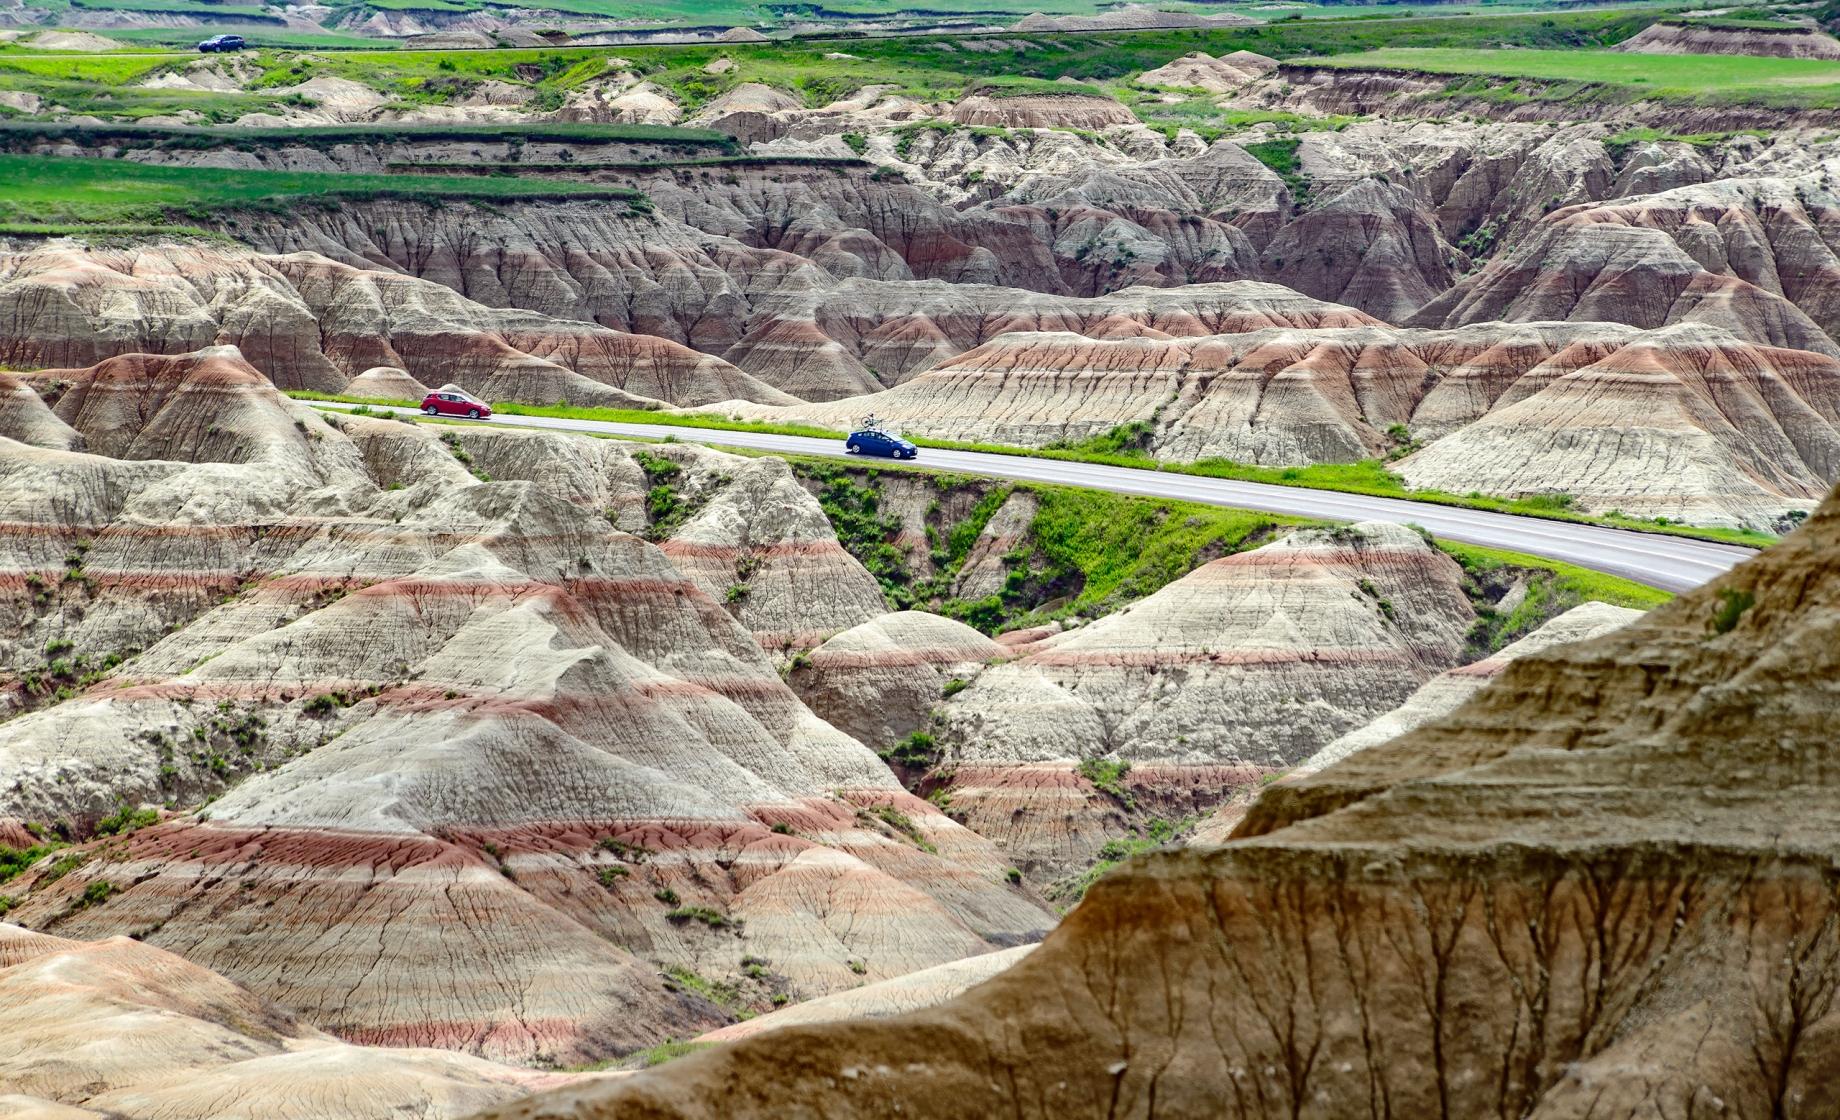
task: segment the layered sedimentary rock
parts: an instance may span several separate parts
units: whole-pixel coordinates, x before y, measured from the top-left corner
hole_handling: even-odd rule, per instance
[[[1237,335],[1095,339],[1064,333],[1008,333],[891,390],[836,404],[740,411],[842,427],[869,410],[921,436],[1032,445],[1098,436],[1123,423],[1149,424],[1149,446],[1162,459],[1195,460],[1217,457],[1275,465],[1359,460],[1387,453],[1400,444],[1400,428],[1430,446],[1396,465],[1416,485],[1509,494],[1568,493],[1584,507],[1723,524],[1773,525],[1789,509],[1808,509],[1840,473],[1840,362],[1824,354],[1752,343],[1716,328],[1692,324],[1649,332],[1609,323],[1488,324],[1443,331],[1378,328],[1255,331]]]
[[[1021,128],[1078,128],[1095,130],[1117,125],[1135,123],[1135,118],[1125,106],[1109,97],[1093,94],[1070,93],[1065,94],[996,95],[992,96],[975,95],[964,98],[954,106],[950,118],[957,123],[975,126]]]
[[[1411,320],[1418,325],[1447,326],[1493,320],[1596,320],[1651,327],[1688,322],[1712,324],[1756,342],[1840,355],[1831,336],[1840,325],[1839,264],[1833,247],[1840,235],[1840,203],[1820,175],[1720,180],[1592,206],[1574,206],[1554,212],[1507,253],[1421,309]]]
[[[564,1089],[487,1114],[497,1118],[777,1116],[797,1107],[835,1117],[910,1115],[1342,1117],[1383,1107],[1393,1115],[1530,1115],[1557,1120],[1693,1114],[1823,1116],[1840,1109],[1838,910],[1832,885],[1838,806],[1830,754],[1840,660],[1840,500],[1834,500],[1796,536],[1707,586],[1610,635],[1521,658],[1458,711],[1262,799],[1232,845],[1148,856],[1097,885],[1044,944],[1018,965],[958,1000],[897,1019],[787,1028],[696,1055],[619,1085]]]
[[[88,829],[120,807],[223,795],[208,808],[42,862],[8,885],[14,920],[69,936],[131,934],[233,978],[349,1041],[442,1046],[527,1062],[574,1064],[720,1024],[730,1014],[657,971],[662,965],[750,984],[735,1007],[812,995],[1032,939],[1050,920],[992,847],[905,791],[875,754],[806,710],[726,603],[659,549],[609,522],[646,530],[655,464],[614,443],[541,434],[437,431],[394,421],[327,419],[284,398],[230,351],[179,358],[125,357],[71,375],[57,406],[88,452],[0,441],[8,697],[24,711],[0,735],[0,817]],[[873,591],[784,466],[671,447],[682,498],[762,552],[754,593],[771,625],[806,631],[852,578]],[[771,973],[742,979],[744,956]]]
[[[882,615],[827,639],[793,672],[789,680],[807,706],[832,725],[874,748],[885,749],[926,725],[948,682],[957,679],[960,687],[986,663],[1006,655],[1005,648],[965,624],[921,611],[901,611]]]
[[[1722,54],[1793,58],[1840,59],[1840,41],[1814,26],[1763,26],[1719,25],[1716,20],[1705,25],[1662,19],[1615,46],[1615,50],[1634,53],[1702,55]]]
[[[1135,82],[1148,86],[1199,89],[1214,93],[1226,93],[1277,68],[1277,62],[1265,56],[1242,50],[1215,57],[1202,52],[1193,52],[1164,65],[1139,74]]]
[[[0,360],[16,368],[78,367],[123,353],[182,353],[210,345],[233,345],[280,386],[337,393],[375,366],[395,367],[421,383],[457,382],[484,398],[650,407],[741,398],[785,403],[791,399],[717,359],[670,341],[524,311],[483,306],[442,285],[394,273],[344,264],[310,253],[271,256],[236,250],[169,245],[100,251],[55,241],[44,248],[0,255]]]
[[[345,1044],[300,1022],[292,1013],[178,956],[122,936],[94,942],[65,939],[0,923],[0,996],[8,1009],[0,1024],[0,1076],[9,1091],[0,1102],[8,1116],[59,1120],[82,1117],[124,1116],[192,1120],[229,1116],[309,1116],[317,1120],[365,1120],[383,1114],[433,1120],[470,1115],[478,1109],[575,1078],[507,1067],[466,1055],[431,1049],[383,1049]]]
[[[761,324],[727,351],[724,358],[757,377],[806,400],[826,401],[875,391],[899,383],[1004,334],[1035,331],[1065,331],[1096,339],[1190,337],[1282,326],[1308,328],[1372,325],[1377,320],[1352,308],[1308,298],[1278,285],[1241,281],[1174,288],[1130,288],[1093,298],[1053,296],[975,284],[949,284],[941,281],[891,282],[854,279],[803,294],[775,299],[754,318]]]
[[[868,1018],[884,1018],[936,1005],[957,996],[1014,965],[1033,950],[1035,946],[1020,946],[972,957],[811,1000],[795,1006],[706,1033],[695,1041],[711,1043],[726,1042],[785,1027]]]
[[[1320,771],[1359,751],[1389,741],[1428,721],[1449,714],[1494,679],[1511,661],[1571,642],[1589,640],[1636,621],[1644,612],[1600,602],[1589,602],[1565,612],[1529,634],[1482,659],[1448,670],[1422,685],[1402,705],[1363,726],[1336,738],[1289,772],[1287,779],[1299,778]]]
[[[1456,563],[1401,526],[1370,524],[1332,531],[1301,530],[1260,548],[1215,560],[1122,611],[1022,647],[1021,656],[987,668],[942,705],[935,721],[954,815],[1004,847],[1019,866],[1055,872],[1079,868],[1103,843],[1124,831],[1118,804],[1137,805],[1173,819],[1208,810],[1238,788],[1295,765],[1331,741],[1394,707],[1435,674],[1456,664],[1474,615]],[[1073,772],[1075,762],[1129,762],[1131,783],[1101,792]]]
[[[1467,258],[1443,239],[1435,224],[1420,212],[1416,197],[1406,188],[1365,180],[1314,207],[1283,227],[1263,250],[1266,273],[1277,282],[1305,294],[1351,306],[1385,320],[1399,322],[1447,288],[1468,266]]]

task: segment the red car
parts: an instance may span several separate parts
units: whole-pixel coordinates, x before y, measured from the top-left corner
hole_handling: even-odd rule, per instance
[[[429,393],[422,402],[421,409],[426,415],[454,415],[477,419],[492,416],[492,410],[489,405],[452,386]]]

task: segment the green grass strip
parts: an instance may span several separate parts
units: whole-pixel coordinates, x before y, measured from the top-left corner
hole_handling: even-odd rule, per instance
[[[241,170],[150,165],[127,161],[35,156],[0,155],[0,223],[33,226],[152,223],[175,213],[195,218],[226,209],[271,207],[320,199],[357,200],[387,198],[415,200],[611,200],[633,203],[645,197],[629,188],[560,181],[533,182],[506,177],[418,176]]]

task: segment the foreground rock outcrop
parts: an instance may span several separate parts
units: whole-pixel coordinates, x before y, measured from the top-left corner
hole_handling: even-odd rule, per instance
[[[1228,847],[1151,855],[1097,885],[1039,950],[990,982],[943,1006],[892,1020],[787,1028],[704,1053],[618,1085],[564,1089],[485,1114],[501,1118],[856,1116],[911,1115],[1340,1117],[1382,1108],[1392,1114],[1626,1118],[1703,1113],[1817,1118],[1840,1110],[1840,908],[1833,885],[1840,803],[1830,757],[1840,659],[1840,498],[1831,498],[1801,533],[1716,581],[1605,637],[1521,658],[1457,711],[1298,783],[1269,790]]]

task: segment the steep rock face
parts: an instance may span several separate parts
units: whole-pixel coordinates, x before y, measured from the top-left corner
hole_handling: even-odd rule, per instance
[[[1391,740],[1435,718],[1447,715],[1494,679],[1511,661],[1565,644],[1598,637],[1641,618],[1643,611],[1592,601],[1569,610],[1523,638],[1508,645],[1485,658],[1441,673],[1420,687],[1402,705],[1363,726],[1338,737],[1292,770],[1286,779],[1300,778],[1324,769],[1359,751]]]
[[[1425,306],[1411,319],[1416,325],[1447,326],[1491,320],[1599,320],[1648,327],[1702,321],[1758,342],[1840,355],[1830,335],[1840,325],[1839,266],[1833,246],[1840,243],[1840,205],[1823,175],[1795,178],[1728,179],[1595,206],[1570,207],[1553,213],[1511,251]]]
[[[1708,55],[1723,54],[1791,58],[1840,59],[1840,41],[1815,27],[1739,27],[1691,24],[1662,19],[1611,49],[1634,53]]]
[[[1282,326],[1308,328],[1372,325],[1377,320],[1354,309],[1304,297],[1282,286],[1245,281],[1169,288],[1129,288],[1092,299],[1045,295],[989,286],[935,281],[889,282],[854,279],[800,295],[775,300],[756,319],[765,321],[724,354],[725,360],[806,400],[829,401],[898,384],[1003,334],[1034,331],[1066,331],[1093,338],[1190,337]]]
[[[1088,338],[1065,334],[1006,334],[895,388],[844,403],[741,411],[838,427],[869,410],[920,436],[1029,445],[1094,437],[1127,422],[1151,424],[1150,447],[1161,458],[1190,461],[1214,457],[1268,464],[1351,461],[1383,454],[1395,447],[1396,424],[1430,445],[1398,466],[1414,484],[1509,494],[1570,493],[1586,508],[1731,524],[1770,525],[1789,508],[1810,508],[1840,470],[1840,362],[1824,354],[1752,344],[1719,329],[1690,325],[1649,332],[1607,323],[1480,324],[1448,331],[1375,328],[1279,330],[1201,337]]]
[[[1116,125],[1135,123],[1135,118],[1125,106],[1108,97],[1075,94],[1063,95],[1048,94],[1020,96],[973,96],[964,98],[953,107],[950,118],[957,123],[974,126],[1020,128],[1077,128],[1097,130]]]
[[[431,1120],[465,1116],[485,1106],[571,1080],[567,1075],[540,1074],[445,1051],[371,1048],[344,1044],[299,1022],[291,1013],[178,956],[122,936],[98,942],[70,940],[0,923],[0,995],[9,1010],[0,1025],[0,1074],[12,1095],[0,1097],[9,1116],[64,1120],[71,1117],[130,1116],[185,1120],[228,1116],[301,1115],[323,1120],[363,1120],[384,1114]]]
[[[664,965],[737,980],[744,955],[771,961],[773,979],[740,999],[813,995],[1034,938],[1049,918],[1027,891],[1005,884],[995,849],[903,790],[882,762],[802,706],[742,624],[657,548],[608,524],[640,509],[646,470],[619,446],[586,439],[571,469],[562,437],[435,432],[390,421],[328,421],[286,399],[226,354],[186,359],[115,359],[68,388],[60,402],[91,453],[0,443],[8,695],[27,710],[0,733],[0,819],[69,822],[80,835],[115,808],[227,792],[208,809],[77,850],[78,870],[46,861],[8,885],[15,920],[84,937],[129,932],[233,978],[349,1040],[462,1049],[529,1062],[589,1061],[720,1023],[727,1014],[656,973]],[[703,512],[776,549],[822,515],[779,465],[713,457]],[[763,562],[761,603],[797,627],[810,566],[799,556]],[[828,537],[830,581],[870,580]]]
[[[1457,565],[1403,526],[1369,524],[1333,531],[1301,530],[1269,545],[1214,561],[1116,614],[1022,647],[1021,656],[986,669],[941,706],[936,726],[954,815],[1004,847],[1019,866],[1056,871],[1077,869],[1122,828],[1112,798],[1174,811],[1171,818],[1208,810],[1235,789],[1294,765],[1335,738],[1391,709],[1439,671],[1456,664],[1474,614]],[[1121,760],[1131,764],[1129,787],[1098,792],[1071,773],[1070,761]]]
[[[1521,658],[1458,711],[1263,798],[1233,845],[1149,856],[1096,886],[1043,945],[1015,967],[950,1004],[893,1020],[790,1028],[698,1055],[619,1085],[565,1089],[486,1114],[502,1118],[774,1116],[795,1105],[834,1117],[883,1115],[898,1098],[903,1115],[1340,1117],[1384,1106],[1394,1114],[1631,1118],[1695,1112],[1816,1118],[1840,1109],[1834,849],[1837,798],[1829,758],[1840,660],[1840,501],[1831,501],[1799,534],[1711,584],[1610,635]]]
[[[1399,322],[1446,288],[1468,265],[1467,258],[1445,241],[1434,224],[1419,212],[1414,196],[1403,188],[1367,180],[1314,207],[1285,226],[1263,251],[1266,272],[1273,280],[1305,294],[1351,306],[1388,321]]]
[[[269,256],[234,250],[168,245],[119,250],[90,250],[55,242],[41,249],[0,255],[0,359],[15,367],[84,366],[123,353],[181,353],[216,344],[232,344],[281,387],[341,393],[357,376],[377,366],[395,366],[423,383],[457,382],[483,397],[635,407],[701,403],[738,398],[785,403],[791,399],[721,361],[672,342],[518,310],[494,310],[464,298],[448,287],[390,272],[342,264],[311,253]]]
[[[805,664],[794,670],[789,680],[805,704],[827,722],[873,748],[885,749],[925,726],[949,679],[973,676],[986,663],[1004,655],[1006,649],[963,623],[917,610],[884,614],[832,637],[810,653]]]

